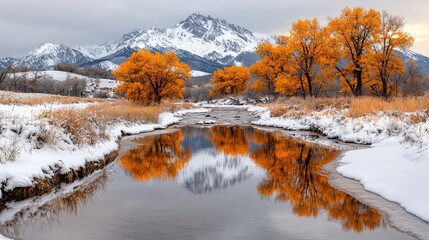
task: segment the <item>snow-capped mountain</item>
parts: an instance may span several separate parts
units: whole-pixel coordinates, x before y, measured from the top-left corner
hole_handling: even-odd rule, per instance
[[[212,72],[227,65],[237,64],[246,65],[255,61],[256,57],[254,51],[259,41],[270,38],[268,35],[254,33],[243,27],[229,23],[224,20],[198,13],[194,13],[184,20],[172,27],[161,29],[157,28],[143,29],[137,29],[124,35],[121,39],[98,45],[76,46],[72,48],[63,45],[43,44],[26,56],[18,60],[16,64],[41,69],[49,68],[58,63],[71,63],[84,66],[95,66],[106,69],[114,69],[134,52],[140,49],[146,49],[163,52],[172,50],[176,52],[181,60],[187,63],[195,70],[206,72]]]
[[[74,48],[93,59],[99,59],[107,56],[126,48],[135,49],[179,50],[185,51],[206,59],[225,64],[225,62],[219,62],[226,57],[233,58],[243,52],[253,52],[261,38],[269,38],[269,35],[258,34],[254,34],[250,31],[242,27],[229,23],[224,20],[205,15],[198,13],[194,13],[185,20],[172,27],[163,29],[155,28],[145,30],[138,29],[126,34],[117,42],[110,42],[100,45],[78,46]]]
[[[419,65],[422,67],[422,72],[425,73],[429,73],[429,57],[427,57],[423,55],[410,50],[403,51],[399,50],[395,50],[398,55],[402,57],[404,61],[410,59],[414,61]]]
[[[8,67],[17,65],[17,62],[21,59],[17,58],[11,57],[6,57],[4,58],[0,58],[0,70]]]
[[[31,52],[26,56],[19,60],[18,64],[24,66],[29,66],[32,68],[42,69],[46,69],[51,67],[57,64],[66,63],[75,64],[79,65],[83,63],[92,60],[85,56],[79,51],[71,48],[64,45],[59,45],[48,43],[46,43],[41,45],[36,49]]]
[[[4,67],[12,60],[16,65],[27,66],[31,68],[44,69],[50,68],[54,65],[60,63],[70,63],[83,66],[93,66],[110,70],[117,68],[119,64],[125,61],[134,52],[140,49],[148,49],[152,51],[175,51],[181,60],[190,65],[193,70],[210,73],[225,66],[232,65],[240,65],[249,66],[258,60],[255,50],[258,43],[262,40],[272,40],[271,36],[259,33],[254,33],[243,27],[229,23],[225,20],[198,13],[194,13],[174,26],[166,28],[137,29],[128,33],[124,34],[122,38],[116,41],[111,41],[98,45],[92,45],[69,47],[63,45],[43,44],[23,58],[16,59],[6,58],[0,59],[0,68]],[[404,60],[412,59],[422,66],[423,72],[429,72],[429,58],[411,51],[399,52]]]

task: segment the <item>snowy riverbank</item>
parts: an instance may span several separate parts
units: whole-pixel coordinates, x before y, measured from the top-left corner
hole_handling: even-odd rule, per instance
[[[74,144],[69,135],[62,129],[56,126],[52,126],[47,122],[43,120],[34,120],[35,116],[46,110],[47,106],[22,106],[0,105],[0,144],[1,148],[0,179],[0,200],[4,193],[20,187],[29,187],[35,184],[35,179],[46,179],[54,177],[57,174],[65,174],[71,171],[80,169],[90,162],[96,162],[104,160],[105,156],[119,149],[118,140],[121,136],[153,131],[157,129],[163,129],[170,125],[177,123],[184,114],[211,111],[205,108],[181,110],[174,113],[166,112],[160,114],[158,123],[143,123],[139,124],[126,122],[121,122],[113,124],[107,126],[107,139],[98,141],[95,145],[84,144],[80,146]],[[56,110],[63,107],[80,109],[85,108],[87,104],[58,104],[54,106]],[[46,139],[41,140],[41,138],[55,138],[55,145],[51,147]],[[10,161],[11,157],[15,160]],[[48,107],[52,109],[53,105]]]
[[[416,116],[422,116],[428,113],[419,112],[411,113],[381,112],[356,118],[348,117],[345,110],[328,109],[295,116],[277,117],[271,117],[269,109],[262,107],[252,107],[247,110],[260,114],[261,119],[251,123],[255,125],[275,127],[290,130],[309,130],[319,132],[328,137],[337,139],[346,142],[371,145],[368,148],[346,152],[340,161],[340,166],[335,170],[344,176],[359,181],[367,190],[378,194],[387,199],[398,203],[409,212],[424,220],[429,222],[429,190],[426,186],[429,169],[429,122],[421,121],[415,121]]]

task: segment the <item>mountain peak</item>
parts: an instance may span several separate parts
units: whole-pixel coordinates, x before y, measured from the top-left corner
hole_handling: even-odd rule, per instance
[[[40,45],[39,46],[39,47],[35,49],[32,53],[40,55],[41,54],[49,53],[50,52],[54,51],[60,47],[62,46],[60,45],[59,45],[51,43],[44,43]]]
[[[179,25],[185,25],[185,27],[194,26],[202,26],[206,28],[207,29],[211,27],[216,27],[221,26],[228,27],[233,24],[229,24],[226,20],[218,18],[215,18],[207,14],[199,13],[200,12],[195,12],[187,17],[187,18],[179,23]]]
[[[24,66],[29,66],[32,68],[40,69],[44,69],[49,68],[57,64],[64,63],[77,64],[81,62],[85,62],[89,60],[88,58],[83,55],[80,51],[76,50],[62,44],[59,45],[51,43],[44,43],[24,57],[19,61],[19,65]]]
[[[210,15],[204,14],[199,12],[195,12],[188,16],[188,19],[191,18],[195,19],[199,19],[212,18]]]

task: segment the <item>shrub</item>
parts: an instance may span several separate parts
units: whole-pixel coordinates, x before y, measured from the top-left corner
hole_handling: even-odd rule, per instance
[[[14,134],[14,136],[12,139],[9,143],[7,142],[4,144],[0,144],[0,163],[4,163],[8,161],[12,162],[16,160],[16,159],[19,155],[21,150],[21,147],[19,143],[19,136],[16,134]]]
[[[43,113],[42,116],[46,117],[51,125],[60,127],[60,128],[64,129],[65,133],[68,134],[73,143],[78,146],[81,146],[85,144],[94,145],[100,140],[104,140],[108,139],[107,132],[107,127],[106,123],[103,118],[99,118],[96,114],[89,111],[85,109],[77,109],[66,108],[53,111],[48,111]]]

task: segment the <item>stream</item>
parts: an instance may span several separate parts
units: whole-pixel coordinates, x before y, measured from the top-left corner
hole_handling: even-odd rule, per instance
[[[417,239],[391,226],[385,214],[375,208],[332,186],[323,168],[327,164],[335,161],[341,152],[338,148],[318,144],[302,137],[295,137],[280,131],[255,128],[248,125],[258,117],[242,109],[219,108],[208,113],[186,115],[179,124],[169,129],[122,138],[119,159],[104,169],[95,173],[89,177],[69,185],[63,185],[49,194],[18,202],[8,203],[7,208],[0,213],[0,233],[8,237],[21,239],[260,239]],[[216,121],[216,125],[200,124],[207,120]],[[302,134],[308,138],[317,138],[310,134]]]

